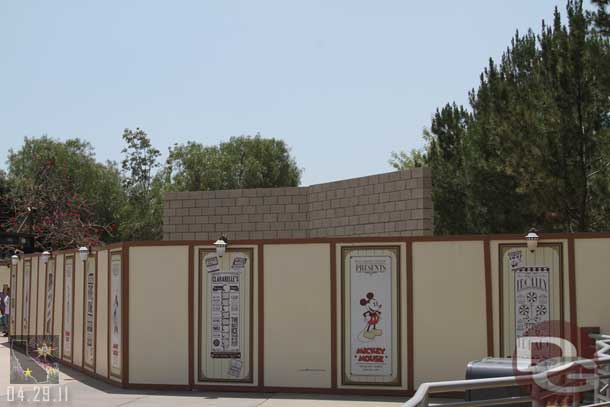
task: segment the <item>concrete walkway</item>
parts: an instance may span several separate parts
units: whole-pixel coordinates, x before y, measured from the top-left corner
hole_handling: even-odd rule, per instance
[[[385,397],[345,396],[275,393],[271,394],[239,393],[183,392],[134,390],[126,390],[114,387],[67,368],[61,367],[60,385],[49,385],[51,398],[57,398],[57,390],[65,385],[68,395],[68,403],[60,403],[31,401],[35,395],[33,385],[14,385],[10,384],[9,359],[10,351],[7,338],[0,337],[0,406],[76,406],[97,407],[126,406],[132,407],[191,406],[205,407],[210,406],[253,407],[257,406],[270,407],[368,407],[376,406],[386,407],[396,407],[404,403],[405,398]],[[15,393],[21,388],[24,394],[24,402],[8,401],[9,385],[13,388]]]

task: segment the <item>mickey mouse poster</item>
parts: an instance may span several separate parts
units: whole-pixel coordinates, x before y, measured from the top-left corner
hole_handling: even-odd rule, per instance
[[[344,316],[349,322],[346,330],[349,340],[349,346],[346,346],[344,384],[377,384],[382,383],[393,384],[399,381],[396,343],[398,343],[399,322],[395,318],[398,296],[398,269],[397,271],[398,250],[393,248],[370,248],[350,248],[345,250],[344,265],[346,271],[344,275],[349,294]]]

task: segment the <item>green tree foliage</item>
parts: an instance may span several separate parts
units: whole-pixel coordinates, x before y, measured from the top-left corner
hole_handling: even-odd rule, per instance
[[[592,4],[596,6],[596,10],[590,14],[595,24],[595,28],[603,35],[610,36],[610,0],[591,0]]]
[[[120,170],[115,163],[96,163],[92,145],[78,139],[70,139],[63,142],[46,137],[24,139],[24,146],[17,151],[9,150],[7,175],[0,171],[0,230],[34,233],[38,250],[67,248],[121,240],[157,240],[162,236],[163,196],[164,191],[177,191],[289,186],[297,186],[300,180],[300,172],[285,143],[280,140],[256,137],[236,137],[217,146],[206,146],[193,142],[171,148],[166,165],[161,167],[160,152],[154,147],[145,131],[125,129],[122,136],[125,145]]]
[[[159,182],[155,182],[155,171],[160,165],[158,161],[160,154],[159,150],[153,147],[148,136],[143,130],[136,128],[136,130],[125,129],[122,136],[126,146],[122,151],[124,157],[121,164],[123,178],[122,179],[126,200],[120,212],[120,223],[119,234],[122,240],[155,240],[161,237],[162,217],[162,186]]]
[[[92,148],[89,143],[76,139],[70,139],[64,142],[57,141],[45,136],[40,138],[25,138],[23,147],[17,151],[10,150],[8,157],[7,193],[3,195],[3,200],[12,216],[3,225],[4,230],[35,234],[38,249],[58,249],[80,245],[96,244],[100,239],[113,240],[116,216],[121,206],[122,190],[118,169],[111,163],[103,164],[96,162]]]
[[[265,139],[258,134],[253,137],[247,136],[233,137],[227,142],[221,143],[217,146],[206,146],[192,141],[182,145],[176,145],[170,149],[163,175],[166,183],[170,185],[170,189],[177,191],[218,190],[225,189],[278,187],[299,185],[301,173],[290,153],[284,141],[276,139]]]
[[[427,159],[426,153],[424,150],[416,149],[412,149],[409,153],[402,151],[396,152],[392,152],[391,157],[389,164],[394,168],[398,170],[412,168],[422,167],[426,165]]]
[[[491,59],[481,75],[479,87],[469,93],[470,111],[450,103],[434,114],[430,130],[423,135],[427,141],[425,159],[433,173],[436,233],[467,233],[522,232],[532,225],[547,231],[578,231],[607,230],[610,226],[610,75],[610,45],[608,39],[594,29],[592,17],[583,10],[582,2],[569,0],[567,4],[567,23],[562,25],[560,13],[556,10],[551,25],[543,22],[541,33],[537,35],[530,30],[524,36],[517,33],[498,64]]]

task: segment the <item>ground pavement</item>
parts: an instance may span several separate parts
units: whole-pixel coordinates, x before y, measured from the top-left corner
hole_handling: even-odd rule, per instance
[[[7,401],[7,394],[10,384],[9,363],[10,351],[7,338],[0,337],[0,407],[9,406],[13,407],[22,406],[65,406],[108,407],[117,406],[140,407],[148,406],[153,407],[169,406],[174,407],[187,407],[192,406],[205,407],[209,406],[222,407],[228,406],[235,407],[327,407],[371,407],[375,406],[388,407],[396,407],[401,405],[406,399],[393,397],[342,396],[328,395],[311,395],[276,393],[227,393],[126,390],[114,387],[67,368],[61,368],[60,383],[66,386],[68,394],[68,403],[37,402],[21,403],[14,401]],[[23,388],[25,400],[31,400],[34,395],[33,385],[11,385]]]

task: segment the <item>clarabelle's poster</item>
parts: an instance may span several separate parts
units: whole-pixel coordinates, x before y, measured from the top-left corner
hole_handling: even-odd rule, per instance
[[[550,306],[549,283],[550,268],[545,266],[522,267],[514,269],[515,289],[515,332],[517,337],[521,337],[529,329],[543,322],[549,321],[549,311]]]
[[[204,260],[209,277],[211,293],[211,349],[210,356],[215,359],[222,358],[241,359],[241,353],[241,306],[241,278],[244,272],[247,258],[241,254],[233,254],[229,271],[220,271],[216,254],[208,254]]]
[[[254,320],[252,309],[252,249],[228,250],[223,257],[219,257],[214,250],[200,249],[200,291],[199,296],[202,315],[199,328],[202,336],[199,366],[199,381],[226,381],[252,383],[252,373],[252,327]]]

